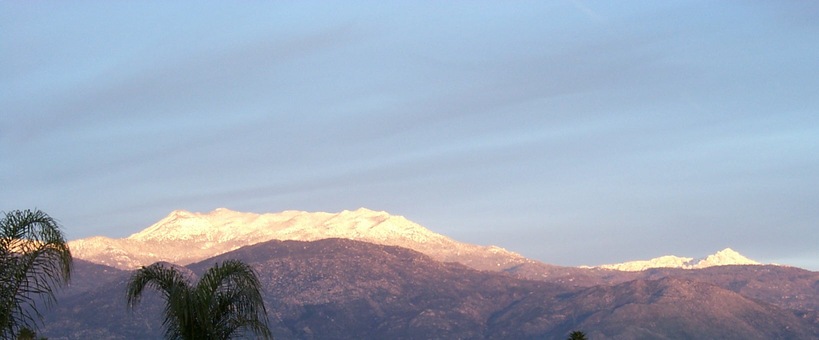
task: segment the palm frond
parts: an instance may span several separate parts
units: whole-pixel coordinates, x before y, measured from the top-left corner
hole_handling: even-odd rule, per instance
[[[56,302],[55,290],[69,284],[72,267],[72,256],[57,222],[42,211],[20,210],[5,213],[0,225],[0,293],[3,297],[0,301],[0,335],[14,334],[21,327],[35,328],[42,317],[38,309],[37,302],[42,301],[49,307]]]
[[[178,270],[161,262],[157,262],[147,267],[144,266],[134,272],[128,282],[126,289],[126,295],[127,305],[132,308],[136,306],[140,301],[145,288],[152,288],[160,292],[165,298],[177,296],[179,292],[190,286],[190,284]]]
[[[239,261],[226,261],[207,270],[195,286],[191,286],[178,269],[158,263],[139,269],[132,275],[127,287],[126,296],[129,307],[133,308],[138,303],[144,289],[150,287],[161,292],[166,301],[163,324],[166,339],[227,339],[241,335],[240,331],[247,330],[263,338],[272,338],[267,324],[266,311],[260,290],[261,285],[255,273],[251,267]]]
[[[196,288],[197,294],[209,305],[211,318],[210,323],[213,327],[214,334],[219,334],[221,338],[229,338],[235,335],[238,330],[248,327],[254,333],[265,338],[271,337],[267,326],[266,311],[261,293],[261,284],[256,274],[250,266],[240,261],[234,260],[228,260],[209,269],[203,276]]]
[[[182,339],[186,330],[180,327],[189,323],[188,307],[191,293],[191,285],[180,272],[171,266],[159,261],[147,267],[143,267],[134,272],[128,282],[126,289],[126,296],[127,306],[132,309],[138,305],[146,288],[158,291],[167,302],[163,311],[163,323],[166,339]]]

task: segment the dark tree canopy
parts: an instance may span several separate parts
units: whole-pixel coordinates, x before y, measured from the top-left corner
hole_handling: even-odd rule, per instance
[[[587,340],[586,334],[581,331],[574,331],[569,334],[568,340]]]

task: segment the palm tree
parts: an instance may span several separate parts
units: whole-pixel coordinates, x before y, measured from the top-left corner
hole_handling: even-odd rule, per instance
[[[568,339],[566,340],[587,340],[586,335],[581,331],[574,331],[570,333]]]
[[[39,303],[45,303],[47,307],[56,302],[55,290],[69,283],[72,266],[72,256],[57,222],[42,211],[36,210],[15,210],[4,214],[0,222],[0,338],[11,338],[24,328],[36,329],[38,321],[42,322],[42,316],[38,310]]]
[[[249,265],[237,260],[228,260],[207,270],[196,285],[192,285],[180,270],[164,263],[159,262],[137,270],[129,280],[126,293],[128,307],[133,308],[138,304],[145,288],[152,288],[160,292],[166,303],[163,313],[163,325],[166,339],[228,339],[239,336],[247,329],[263,338],[272,339],[267,323],[266,312],[260,291],[261,285],[255,273]]]

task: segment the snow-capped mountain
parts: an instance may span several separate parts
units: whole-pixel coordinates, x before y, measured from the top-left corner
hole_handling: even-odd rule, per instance
[[[130,269],[160,261],[166,261],[184,265],[201,260],[245,246],[272,240],[287,240],[310,241],[332,238],[352,239],[378,244],[404,247],[418,251],[440,261],[463,263],[474,268],[498,270],[531,261],[518,254],[493,246],[479,246],[458,242],[429,230],[403,217],[362,208],[354,211],[343,211],[339,213],[288,211],[277,213],[260,214],[239,212],[221,208],[208,213],[197,213],[185,211],[175,211],[151,226],[126,238],[118,239],[103,237],[94,237],[72,241],[69,245],[75,257],[123,269]]]
[[[704,258],[696,259],[688,257],[680,257],[671,255],[659,257],[648,260],[633,261],[615,264],[610,264],[598,266],[596,268],[617,270],[624,271],[640,271],[655,268],[669,268],[698,269],[716,266],[733,265],[759,265],[760,263],[750,259],[729,248],[727,248]]]

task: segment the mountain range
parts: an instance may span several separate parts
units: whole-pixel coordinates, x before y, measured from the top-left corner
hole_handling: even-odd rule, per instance
[[[597,266],[596,268],[626,271],[641,271],[654,268],[669,268],[698,269],[716,266],[733,265],[759,265],[759,262],[752,260],[729,248],[726,248],[702,259],[696,259],[689,257],[683,257],[668,255],[646,260],[631,261],[622,263]]]
[[[461,263],[477,269],[503,269],[532,261],[520,255],[495,246],[480,246],[458,242],[427,229],[403,217],[362,208],[354,211],[344,211],[337,213],[291,211],[263,214],[246,213],[220,208],[208,213],[196,213],[178,210],[147,228],[126,238],[118,239],[103,237],[94,237],[71,241],[69,245],[75,257],[121,269],[132,269],[159,261],[164,261],[185,265],[249,245],[270,240],[287,240],[310,241],[331,238],[342,238],[384,245],[392,245],[416,250],[440,261]]]
[[[276,338],[320,339],[447,338],[493,339],[564,338],[572,330],[583,330],[593,339],[648,339],[707,338],[742,339],[816,339],[819,335],[819,273],[791,267],[751,264],[729,248],[701,261],[682,257],[675,269],[666,265],[627,265],[578,268],[545,264],[496,247],[465,244],[439,235],[402,217],[364,209],[333,214],[290,211],[274,214],[251,214],[219,209],[209,213],[175,212],[142,231],[123,239],[97,237],[70,242],[76,261],[72,286],[61,294],[57,308],[47,313],[43,334],[52,339],[148,339],[160,337],[161,300],[149,295],[139,309],[129,313],[124,306],[124,286],[133,268],[162,260],[182,265],[196,276],[215,263],[232,257],[250,263],[259,274],[272,328]]]
[[[220,208],[208,213],[197,213],[180,210],[175,211],[151,226],[126,238],[117,239],[99,236],[72,241],[68,244],[76,257],[121,269],[133,269],[159,261],[165,261],[184,265],[246,246],[270,240],[288,240],[311,241],[330,238],[342,238],[384,245],[392,245],[416,250],[440,261],[461,263],[476,269],[489,270],[505,270],[521,264],[538,262],[496,246],[480,246],[459,242],[434,232],[403,217],[364,208],[336,213],[293,211],[263,214],[240,212]],[[678,268],[693,269],[725,265],[760,264],[743,256],[729,247],[714,254],[698,260],[688,257],[664,256],[645,261],[638,261],[598,266],[593,268],[636,271],[654,268]]]

